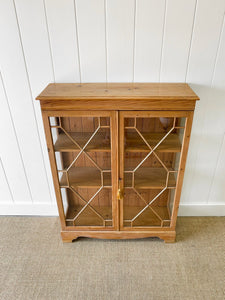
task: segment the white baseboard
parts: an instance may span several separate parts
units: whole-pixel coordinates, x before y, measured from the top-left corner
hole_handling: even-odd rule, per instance
[[[58,216],[57,204],[33,203],[0,203],[0,215],[19,215],[23,216],[27,215],[34,216]],[[219,205],[184,205],[180,204],[178,216],[225,216],[225,205],[217,204]]]
[[[196,205],[192,204],[188,205],[182,205],[182,203],[179,207],[179,211],[178,215],[181,216],[225,216],[225,205],[218,204],[212,205]]]
[[[57,206],[56,204],[42,203],[10,203],[12,204],[6,203],[0,203],[0,215],[9,215],[34,216],[57,216],[58,214]]]

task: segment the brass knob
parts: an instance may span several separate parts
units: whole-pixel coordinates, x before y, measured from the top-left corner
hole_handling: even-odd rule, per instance
[[[122,192],[120,188],[119,188],[117,192],[117,196],[118,200],[121,200],[122,198]]]

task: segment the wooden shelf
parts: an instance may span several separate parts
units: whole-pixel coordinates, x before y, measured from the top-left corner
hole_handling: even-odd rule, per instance
[[[161,220],[149,209],[151,208],[147,208],[147,209],[143,211],[141,215],[133,222],[133,226],[144,226],[142,227],[151,226],[161,226]],[[131,224],[128,220],[130,220],[136,216],[144,207],[141,207],[137,206],[131,207],[125,206],[124,209],[124,227],[130,227],[130,223]],[[163,220],[170,220],[169,216],[168,207],[166,206],[151,206],[154,210],[161,218]]]
[[[103,226],[103,221],[91,208],[87,207],[80,215],[75,221],[76,226]],[[161,222],[159,218],[148,208],[134,221],[133,226],[161,226]],[[130,220],[138,214],[143,208],[142,206],[124,206],[124,227],[130,227],[130,222],[127,221]],[[108,206],[95,206],[93,207],[106,221],[106,226],[113,226],[112,221],[112,207]],[[66,220],[67,226],[73,226],[72,220],[76,216],[83,206],[69,206],[67,210],[66,216]],[[152,206],[155,212],[164,220],[169,220],[168,206]]]
[[[149,168],[145,167],[143,168],[141,167],[136,171],[134,176],[135,188],[140,189],[163,189],[166,185],[167,171],[163,168]],[[132,183],[132,174],[130,173],[125,173],[125,187],[131,187]],[[168,186],[174,188],[175,188],[176,184],[175,175],[172,173],[169,174]]]
[[[161,189],[166,186],[166,182],[167,174],[164,168],[139,168],[135,173],[135,188],[140,189]],[[69,170],[68,175],[71,187],[78,188],[80,187],[85,188],[97,188],[101,187],[101,176],[100,171],[95,168],[91,167],[74,167]],[[111,187],[111,172],[104,172],[104,186]],[[170,173],[168,182],[168,186],[174,189],[176,185],[176,181],[173,173]],[[132,177],[131,173],[125,173],[125,187],[131,187],[132,181]],[[64,172],[60,181],[60,187],[68,187],[65,173]]]
[[[126,132],[126,141],[125,152],[149,152],[150,150],[138,134],[136,133]],[[88,146],[86,147],[85,151],[89,152],[93,151],[94,152],[111,152],[110,140],[106,138],[106,134],[102,132],[98,132]],[[169,134],[163,142],[157,147],[156,152],[181,152],[181,144],[179,138],[177,134]],[[80,151],[79,149],[70,139],[65,133],[60,133],[57,140],[55,143],[54,148],[55,152],[69,152]],[[92,133],[88,132],[69,132],[70,135],[79,145],[84,146],[87,141],[91,137]],[[143,136],[149,144],[153,147],[165,136],[165,133],[143,133]]]
[[[96,152],[101,151],[110,152],[111,150],[110,144],[110,140],[106,138],[106,134],[102,132],[97,132],[96,134],[85,149],[85,151],[89,152],[90,151]],[[54,150],[57,152],[67,152],[80,151],[80,150],[65,133],[60,133],[56,141],[54,146]],[[69,135],[82,147],[84,146],[86,142],[87,142],[93,133],[94,132],[69,132]]]
[[[91,208],[87,207],[80,215],[76,220],[75,222],[76,226],[103,226],[103,221]],[[94,209],[106,220],[106,226],[112,226],[112,207],[108,206],[94,206]],[[69,219],[73,219],[82,208],[84,206],[69,206],[67,210],[66,217],[66,219],[67,225],[72,226],[72,222],[67,220]]]
[[[77,188],[81,187],[84,188],[97,188],[101,187],[101,175],[100,171],[96,168],[90,167],[73,167],[68,171],[68,175],[70,183],[70,186]],[[104,172],[103,176],[104,180],[104,186],[109,187],[111,187],[111,172]],[[65,173],[63,173],[63,175],[60,181],[60,186],[63,187],[68,187]]]
[[[125,151],[128,152],[148,152],[150,151],[148,147],[142,139],[138,134],[139,133],[129,132],[125,132],[126,142],[126,146]],[[180,152],[181,150],[181,143],[177,134],[171,133],[165,139],[157,148],[155,151],[158,152]],[[165,133],[142,133],[143,136],[149,144],[152,147],[156,146],[159,141],[167,134]]]

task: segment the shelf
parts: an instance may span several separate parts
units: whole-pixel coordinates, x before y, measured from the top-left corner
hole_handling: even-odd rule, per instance
[[[99,170],[95,168],[91,167],[73,167],[68,171],[68,175],[70,183],[70,187],[71,186],[75,188],[100,188],[101,186],[101,174]],[[104,172],[103,174],[104,182],[104,186],[112,188],[111,187],[111,172]],[[66,173],[65,175],[64,171],[62,177],[60,181],[60,186],[63,187],[68,187],[66,177]]]
[[[75,221],[76,226],[103,226],[103,221],[91,208],[87,207],[78,217]],[[112,207],[108,206],[94,206],[94,209],[106,220],[106,226],[112,226]],[[84,206],[69,206],[67,210],[66,217],[66,222],[70,224],[71,227],[73,222],[68,219],[72,220],[78,213],[83,207]]]
[[[133,223],[133,227],[143,227],[150,226],[148,227],[155,226],[161,226],[161,220],[152,212],[150,208],[148,208],[142,212]],[[124,210],[124,227],[131,227],[131,222],[127,221],[135,217],[143,208],[144,207],[136,207],[138,206],[133,207],[129,207],[125,206],[123,212]],[[170,218],[169,219],[168,207],[166,206],[151,206],[154,211],[160,216],[162,220],[169,220]]]
[[[103,221],[91,208],[87,207],[78,217],[75,221],[75,226],[103,226]],[[159,218],[148,208],[134,221],[133,226],[161,226],[161,222]],[[124,227],[130,227],[130,222],[127,220],[130,220],[138,214],[144,207],[138,206],[124,206],[123,210],[124,212]],[[112,207],[108,206],[92,206],[106,221],[106,226],[112,226]],[[67,210],[66,217],[67,226],[73,226],[72,219],[76,216],[83,206],[69,206]],[[169,220],[169,215],[167,206],[152,206],[155,212],[164,220]]]
[[[93,151],[94,152],[102,151],[109,152],[111,151],[110,144],[110,140],[106,138],[106,134],[102,132],[97,132],[96,134],[85,149],[85,151],[89,152]],[[57,152],[67,152],[80,151],[80,150],[65,133],[60,133],[56,141],[54,146],[54,150]],[[82,147],[84,146],[86,142],[87,142],[93,133],[94,132],[69,132],[69,135]]]
[[[135,173],[135,188],[140,189],[163,189],[166,185],[166,181],[167,175],[166,171],[162,168],[139,168]],[[101,176],[100,171],[95,168],[89,167],[74,167],[69,170],[68,175],[71,187],[93,188],[97,188],[101,187]],[[103,174],[104,182],[104,186],[109,187],[111,186],[111,172],[104,172]],[[125,187],[131,187],[132,183],[132,173],[125,173]],[[176,182],[174,174],[170,172],[168,183],[168,187],[175,188]],[[68,187],[65,173],[64,172],[60,181],[60,187]]]
[[[167,175],[166,171],[162,168],[139,168],[135,173],[135,188],[140,189],[163,189],[166,185],[166,181]],[[101,187],[101,176],[100,171],[95,168],[89,167],[74,167],[69,170],[68,175],[71,186],[75,188],[97,188]],[[105,187],[111,187],[111,172],[103,172],[104,184]],[[176,182],[174,174],[170,172],[168,183],[168,188],[175,188]],[[125,187],[131,187],[132,183],[132,173],[125,173]],[[68,187],[65,173],[64,172],[60,181],[60,186],[66,188],[64,187]]]
[[[140,189],[163,189],[166,185],[167,171],[163,168],[153,168],[141,167],[135,172],[134,179],[134,183],[135,188]],[[176,184],[175,175],[172,173],[169,174],[168,186],[171,188],[175,188]],[[125,173],[125,187],[131,187],[132,183],[132,174],[130,173]]]
[[[128,152],[149,152],[150,150],[143,140],[138,134],[139,133],[130,132],[126,132],[125,137],[126,135],[126,146],[125,151]],[[162,142],[156,149],[155,151],[158,152],[180,152],[181,150],[181,143],[177,134],[171,133]],[[156,146],[159,141],[167,134],[165,133],[142,133],[143,136],[149,144],[152,147]]]
[[[93,138],[90,143],[84,150],[88,152],[94,151],[93,152],[111,152],[110,144],[110,140],[106,138],[106,134],[102,132],[98,132]],[[126,141],[125,152],[149,152],[149,149],[140,136],[136,133],[126,132]],[[163,142],[157,147],[156,152],[181,152],[181,145],[178,134],[169,134]],[[55,141],[54,150],[57,152],[68,152],[81,151],[71,140],[65,133],[60,133],[56,142]],[[87,141],[91,137],[92,133],[88,132],[70,132],[69,134],[79,145],[84,146]],[[165,136],[165,133],[143,133],[143,136],[149,144],[153,147]]]

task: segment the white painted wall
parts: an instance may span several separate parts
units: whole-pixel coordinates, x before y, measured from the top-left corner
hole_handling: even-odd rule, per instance
[[[49,82],[133,82],[188,82],[201,99],[197,104],[180,206],[180,215],[225,215],[225,23],[224,18],[225,0],[60,0],[0,0],[0,130],[1,134],[0,153],[0,214],[45,215],[56,215],[57,211],[39,104],[34,98]]]

